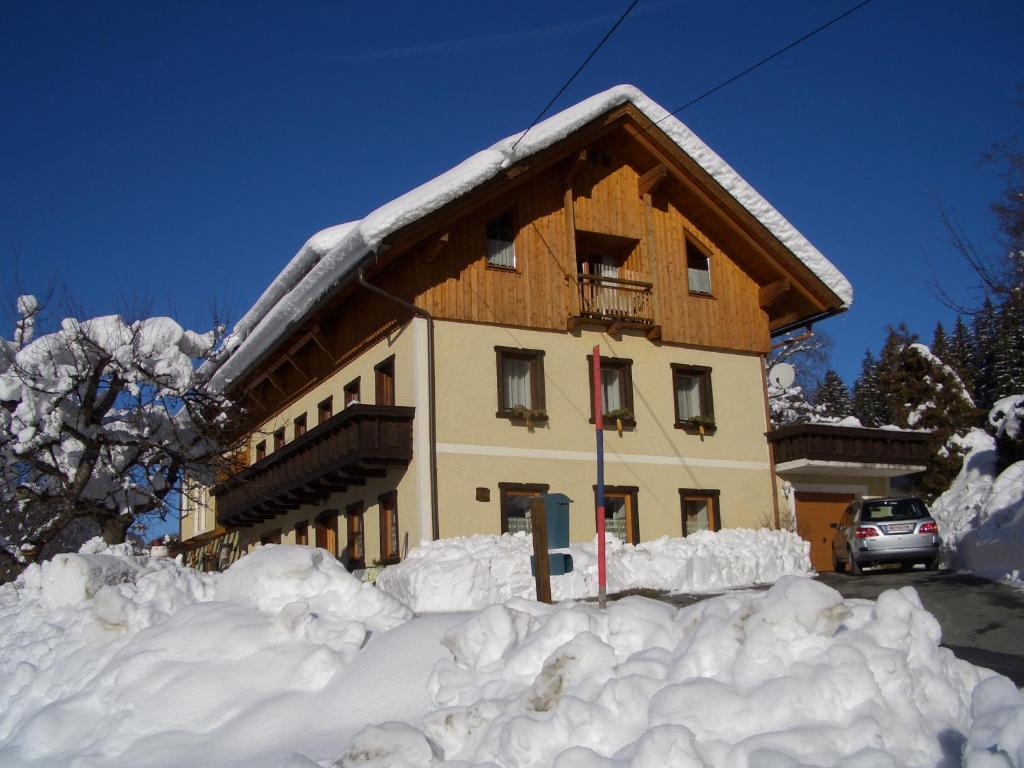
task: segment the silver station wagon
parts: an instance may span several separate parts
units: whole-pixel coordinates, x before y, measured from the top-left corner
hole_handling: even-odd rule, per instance
[[[832,558],[835,571],[842,572],[848,568],[851,574],[859,575],[863,566],[887,563],[899,563],[906,566],[922,563],[930,570],[937,570],[939,562],[939,539],[937,525],[924,502],[920,498],[882,499],[859,499],[851,502],[844,512],[840,522],[830,524],[836,531],[832,541]]]

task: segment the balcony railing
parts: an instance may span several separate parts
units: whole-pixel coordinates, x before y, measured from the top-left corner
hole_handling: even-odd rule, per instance
[[[800,460],[871,464],[921,466],[925,464],[930,453],[931,433],[837,426],[829,424],[796,424],[768,432],[767,437],[774,447],[776,466]]]
[[[389,466],[406,466],[412,458],[412,427],[415,408],[390,406],[352,405],[214,488],[218,523],[229,526],[248,525],[271,518],[305,504],[323,502],[331,493],[347,491],[349,487],[365,485],[367,476],[382,476]]]
[[[641,325],[653,325],[655,321],[651,296],[652,283],[638,280],[580,273],[578,277],[579,283],[580,315],[586,318],[615,321]]]

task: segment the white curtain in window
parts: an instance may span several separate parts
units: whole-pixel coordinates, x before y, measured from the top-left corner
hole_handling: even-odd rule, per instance
[[[511,268],[515,268],[515,255],[514,242],[494,239],[488,239],[487,243],[488,253],[488,263],[493,266]]]
[[[620,409],[622,405],[620,394],[620,381],[621,371],[617,369],[601,368],[601,381],[603,413],[608,413]]]
[[[678,375],[676,379],[676,391],[678,412],[680,420],[684,420],[696,417],[701,415],[699,385],[698,376]]]
[[[686,509],[686,533],[691,534],[697,531],[710,530],[709,519],[709,504],[707,500],[701,499],[689,499],[685,501]]]
[[[691,292],[711,294],[710,276],[710,272],[707,268],[703,269],[688,268],[688,277],[689,289]]]
[[[505,358],[503,368],[505,402],[506,408],[513,408],[517,406],[532,408],[531,365],[529,360],[510,358]]]

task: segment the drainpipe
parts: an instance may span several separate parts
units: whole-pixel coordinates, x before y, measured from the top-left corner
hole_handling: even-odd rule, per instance
[[[366,289],[383,297],[407,309],[415,315],[426,319],[428,335],[427,341],[429,420],[429,452],[432,540],[438,540],[439,534],[437,450],[435,371],[434,330],[434,318],[429,312],[385,291],[381,288],[366,281],[363,268],[359,267],[357,275],[358,283]]]

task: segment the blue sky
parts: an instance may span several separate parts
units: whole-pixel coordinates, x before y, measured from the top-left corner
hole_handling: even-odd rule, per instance
[[[523,3],[494,3],[5,3],[0,8],[0,261],[9,266],[16,260],[24,288],[39,292],[56,277],[88,313],[108,312],[143,302],[202,328],[214,302],[238,318],[308,236],[319,229],[362,215],[489,144],[527,125],[628,4],[624,2]],[[968,303],[970,278],[944,241],[937,209],[954,210],[975,242],[990,248],[995,223],[987,208],[1000,191],[997,169],[977,162],[991,143],[1015,134],[1024,112],[1014,105],[1021,76],[1019,31],[1024,27],[1024,4],[1000,0],[972,2],[876,0],[834,27],[679,115],[851,278],[856,294],[853,310],[822,325],[834,337],[833,364],[851,384],[865,348],[879,349],[886,324],[904,322],[928,340],[937,319],[949,325],[953,316],[927,290],[931,274]],[[614,84],[630,81],[671,110],[847,8],[855,1],[710,2],[643,0],[555,107],[559,109]],[[4,298],[16,290],[10,266],[0,270]]]

